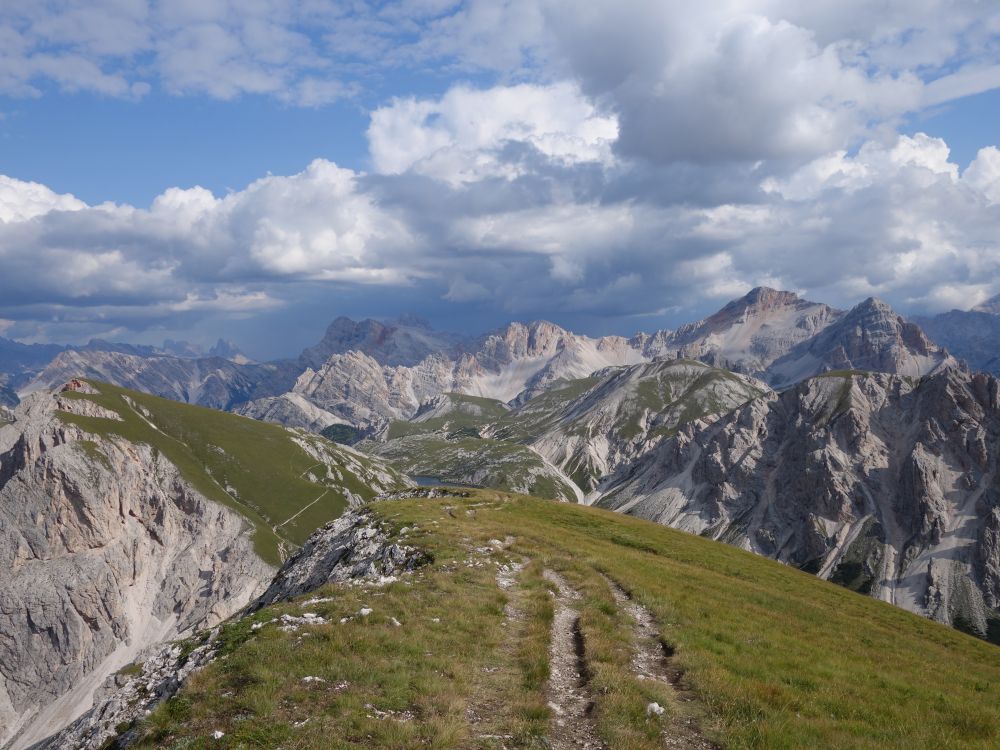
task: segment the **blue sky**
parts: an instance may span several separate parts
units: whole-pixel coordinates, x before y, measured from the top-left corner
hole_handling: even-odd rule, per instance
[[[410,0],[362,4],[292,0],[56,1],[0,8],[0,334],[31,341],[81,341],[93,336],[132,341],[233,337],[256,357],[287,356],[310,343],[335,315],[390,317],[412,310],[440,326],[471,333],[515,319],[546,318],[587,333],[629,333],[687,322],[762,283],[844,307],[877,295],[909,314],[970,307],[1000,292],[1000,254],[995,228],[1000,217],[1000,12],[977,2],[795,2],[719,0],[696,10],[682,2],[596,0],[586,8],[559,0]]]

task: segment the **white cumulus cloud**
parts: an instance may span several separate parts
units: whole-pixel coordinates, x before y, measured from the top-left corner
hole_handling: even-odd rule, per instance
[[[464,86],[455,86],[439,99],[400,98],[372,113],[368,136],[372,159],[377,171],[396,174],[409,170],[455,183],[467,182],[493,176],[512,177],[522,173],[517,165],[504,161],[502,153],[504,146],[512,142],[533,148],[550,159],[570,165],[586,162],[608,163],[611,159],[611,146],[617,136],[617,121],[613,115],[603,114],[571,83],[560,83],[545,86],[524,84],[477,90]]]

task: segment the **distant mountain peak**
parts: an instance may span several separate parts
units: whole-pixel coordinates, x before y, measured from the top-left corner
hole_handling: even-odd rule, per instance
[[[209,350],[208,355],[211,357],[217,357],[231,361],[241,365],[252,362],[239,348],[234,342],[219,338],[216,344]]]
[[[914,376],[922,376],[957,364],[948,352],[931,341],[917,324],[907,321],[885,302],[874,297],[870,297],[857,305],[814,337],[800,343],[771,366],[768,379],[772,386],[784,387],[824,371],[835,370],[860,370]]]
[[[971,312],[978,312],[991,314],[1000,316],[1000,295],[997,295],[970,309]]]
[[[848,315],[864,315],[871,314],[890,315],[897,316],[897,314],[889,304],[876,297],[872,296],[867,298],[849,311]]]
[[[798,294],[794,292],[782,290],[777,290],[773,288],[764,286],[759,286],[754,288],[743,297],[735,302],[744,302],[748,305],[759,306],[767,306],[776,305],[793,304],[800,301]]]
[[[359,322],[344,316],[337,317],[327,328],[322,339],[318,344],[303,351],[301,360],[314,369],[320,367],[334,354],[341,354],[354,350],[362,352],[376,360],[379,364],[393,366],[413,366],[430,355],[453,352],[462,339],[454,334],[433,331],[428,322],[411,315],[406,315],[392,322],[385,323],[369,318]]]

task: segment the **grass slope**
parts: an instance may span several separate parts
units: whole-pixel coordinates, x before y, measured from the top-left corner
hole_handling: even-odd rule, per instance
[[[342,586],[313,592],[333,599],[315,604],[292,603],[271,607],[222,628],[226,656],[194,675],[183,690],[153,713],[142,726],[144,748],[544,748],[552,719],[545,694],[553,603],[542,570],[558,570],[583,596],[577,604],[596,732],[615,750],[640,750],[665,746],[659,731],[681,716],[697,721],[707,735],[725,748],[994,748],[1000,745],[1000,660],[995,646],[747,552],[650,523],[596,509],[481,491],[466,500],[408,500],[373,504],[372,511],[434,557],[431,565],[386,587]],[[653,612],[695,702],[684,702],[659,684],[637,678],[630,667],[634,630],[612,596],[604,576],[615,581]],[[286,612],[325,615],[331,623],[287,634],[274,625],[252,628]],[[504,593],[495,582],[496,565],[513,559],[528,563],[513,589]],[[654,699],[668,709],[663,717],[647,716],[646,705]],[[483,553],[493,539],[510,539],[506,549]],[[368,617],[356,616],[362,606],[374,609]],[[303,682],[305,676],[321,677],[326,682]]]
[[[502,416],[492,427],[493,437],[521,442],[529,442],[544,432],[557,426],[564,411],[577,399],[602,381],[600,377],[591,376],[586,378],[561,380],[555,382],[544,391],[509,413]]]
[[[409,436],[439,432],[448,433],[462,431],[468,434],[477,433],[479,429],[507,414],[509,410],[502,402],[492,399],[456,393],[445,393],[440,397],[443,403],[442,408],[434,409],[425,415],[419,414],[410,421],[395,421],[390,424],[384,437],[388,440]]]
[[[574,489],[536,453],[528,447],[510,441],[483,439],[456,434],[430,433],[399,437],[384,443],[368,443],[363,446],[365,450],[383,459],[402,472],[412,476],[428,476],[447,482],[530,494],[541,498],[576,501]]]
[[[254,526],[255,549],[270,564],[279,564],[286,548],[300,544],[318,527],[342,514],[350,496],[369,500],[378,490],[403,486],[401,477],[369,458],[347,450],[320,437],[220,411],[186,404],[94,381],[97,395],[68,391],[62,395],[67,398],[88,399],[120,415],[123,421],[61,413],[60,418],[96,435],[115,435],[156,448],[179,469],[186,480],[206,497],[240,511]]]

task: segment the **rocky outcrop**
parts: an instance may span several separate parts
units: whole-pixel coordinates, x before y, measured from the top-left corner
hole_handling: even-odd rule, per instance
[[[156,705],[173,695],[190,675],[217,657],[217,629],[203,634],[183,644],[171,643],[154,650],[136,668],[115,674],[103,685],[93,707],[57,735],[38,746],[33,750],[101,750],[111,738],[117,737],[115,747],[126,748],[134,738],[129,728]],[[365,511],[352,511],[314,533],[300,550],[286,562],[265,592],[247,610],[243,617],[269,604],[288,600],[327,584],[360,579],[382,580],[414,569],[429,559],[419,550],[391,539],[384,528]]]
[[[0,745],[18,749],[39,741],[86,710],[98,685],[151,646],[224,620],[257,595],[273,573],[254,552],[247,524],[239,514],[201,496],[183,479],[176,468],[154,449],[119,438],[94,436],[58,419],[59,410],[108,419],[117,415],[88,400],[36,392],[16,409],[16,422],[0,428]]]
[[[601,505],[737,545],[846,584],[911,610],[986,635],[1000,610],[1000,492],[1000,382],[994,377],[950,369],[924,379],[878,374],[850,374],[816,377],[783,393],[754,400],[711,424],[691,423],[670,440],[615,476]]]
[[[297,553],[284,564],[268,588],[256,601],[251,609],[290,599],[330,583],[342,582],[353,578],[390,576],[406,570],[412,570],[426,561],[425,555],[414,548],[394,541],[383,527],[376,522],[369,513],[362,510],[348,513],[314,533]]]

